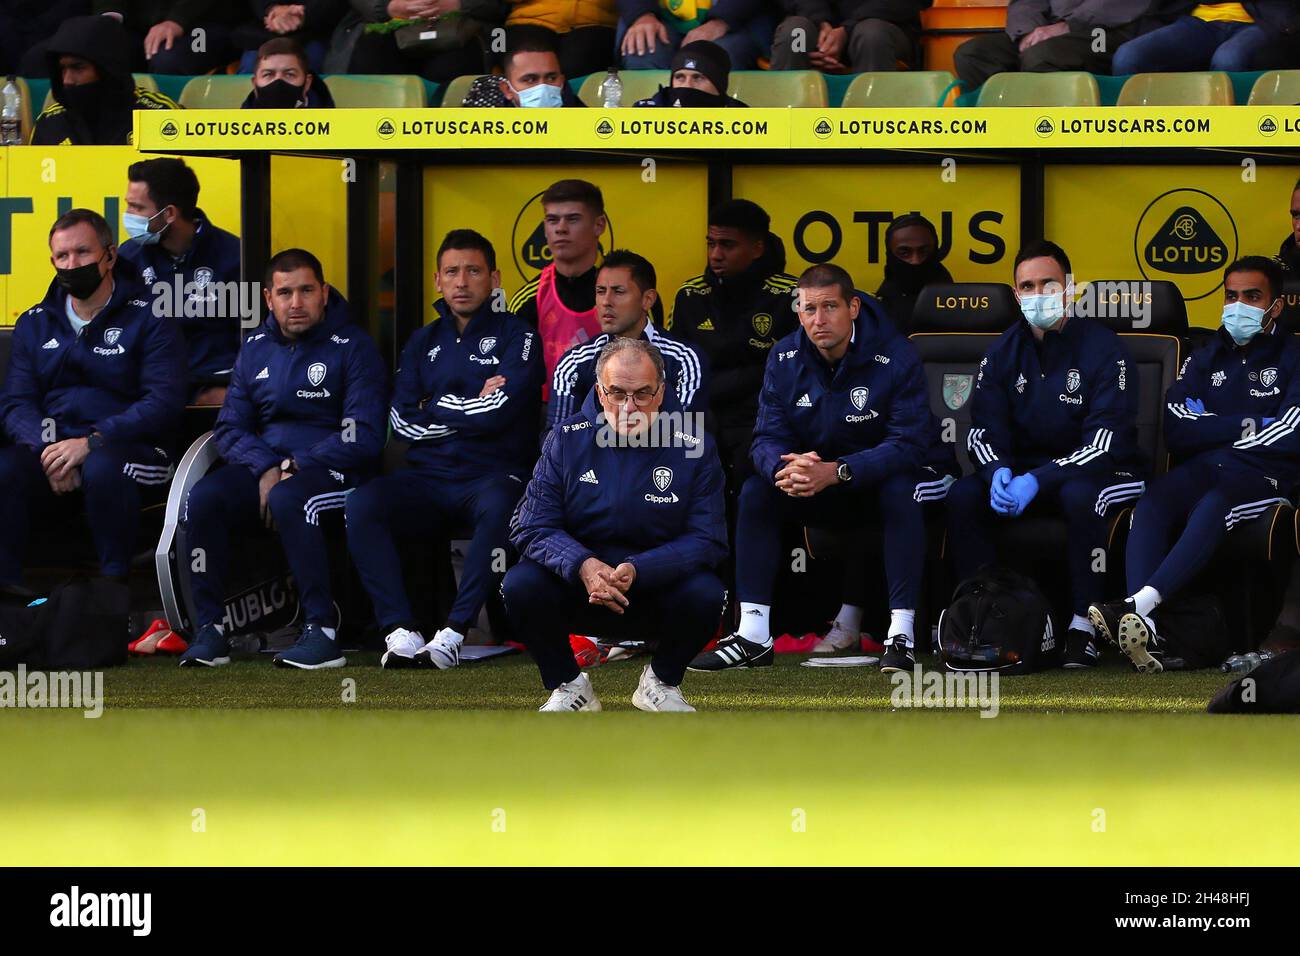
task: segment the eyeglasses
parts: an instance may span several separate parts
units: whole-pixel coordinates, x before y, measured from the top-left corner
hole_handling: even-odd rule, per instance
[[[597,387],[604,396],[616,405],[623,406],[630,398],[638,408],[647,406],[659,392],[662,387],[662,383],[652,389],[648,388],[639,389],[633,393],[617,388],[610,389],[598,383]]]

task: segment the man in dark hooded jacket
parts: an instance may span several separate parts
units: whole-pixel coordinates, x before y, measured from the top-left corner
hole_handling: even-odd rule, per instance
[[[659,90],[655,95],[636,101],[634,107],[747,107],[745,103],[727,95],[731,62],[727,51],[716,43],[701,40],[681,45],[672,60],[670,86]]]
[[[131,143],[133,125],[132,112],[137,109],[179,109],[178,103],[159,93],[135,86],[129,65],[128,36],[114,17],[88,16],[66,20],[49,42],[46,54],[54,103],[40,114],[34,124],[31,145],[126,145]]]
[[[937,232],[932,222],[917,214],[908,214],[895,218],[885,230],[885,277],[876,294],[901,334],[908,335],[911,329],[912,314],[920,291],[928,284],[953,282],[952,276],[939,260],[939,241]]]

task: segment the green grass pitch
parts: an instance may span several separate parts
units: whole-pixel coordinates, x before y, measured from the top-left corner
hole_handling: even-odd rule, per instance
[[[1092,672],[1056,672],[1002,680],[1000,716],[983,720],[975,710],[892,710],[889,678],[871,669],[813,670],[784,655],[771,670],[688,675],[683,687],[697,715],[650,715],[633,710],[629,699],[644,659],[606,665],[590,672],[606,710],[602,714],[538,715],[544,695],[529,659],[519,656],[442,672],[382,672],[374,655],[359,655],[345,669],[312,673],[279,671],[260,659],[213,671],[181,671],[172,660],[137,661],[105,674],[105,712],[97,721],[69,711],[0,711],[8,771],[0,780],[6,826],[0,857],[3,865],[468,864],[1106,865],[1293,864],[1300,855],[1300,829],[1262,826],[1300,803],[1300,725],[1291,717],[1213,717],[1203,707],[1226,678],[1217,671],[1141,676],[1112,661]],[[346,681],[355,681],[355,702],[345,702]]]

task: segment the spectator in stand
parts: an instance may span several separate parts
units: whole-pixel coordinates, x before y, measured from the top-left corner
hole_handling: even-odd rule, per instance
[[[269,40],[279,37],[291,38],[301,44],[306,52],[308,66],[312,71],[321,72],[331,32],[347,13],[347,0],[302,0],[298,2],[286,2],[282,0],[248,0],[256,20],[239,26],[235,29],[233,38],[236,46],[243,51],[239,66],[239,73],[253,73],[256,66],[259,48]]]
[[[913,67],[919,66],[918,39],[921,27],[919,13],[932,5],[932,0],[781,0],[786,15],[777,28],[772,45],[771,68],[782,70],[817,70],[828,73],[894,71],[900,62]]]
[[[711,41],[725,50],[734,69],[752,69],[771,44],[772,24],[762,0],[720,0],[717,7],[712,6],[712,0],[618,0],[620,18],[616,43],[625,69],[650,69],[661,70],[670,68],[675,51],[681,46],[699,41]]]
[[[952,276],[940,260],[938,235],[934,225],[927,219],[917,214],[907,214],[895,218],[886,229],[885,236],[886,254],[884,279],[876,294],[901,334],[906,335],[910,332],[913,311],[920,291],[927,285],[937,283],[952,283]]]
[[[490,108],[501,107],[586,107],[569,86],[560,65],[552,34],[548,31],[532,27],[522,27],[509,31],[507,38],[507,49],[502,62],[502,76],[492,75],[479,77],[473,81],[462,103],[466,107]]]
[[[1008,10],[1006,32],[989,33],[968,40],[955,50],[954,67],[965,89],[976,89],[995,73],[1020,71],[1031,72],[1081,71],[1104,74],[1111,73],[1111,59],[1120,46],[1156,24],[1148,15],[1175,15],[1193,5],[1182,0],[1011,0]],[[1105,32],[1099,45],[1094,33],[1098,28]]]
[[[709,41],[700,40],[680,46],[672,60],[670,87],[660,88],[655,95],[635,102],[636,107],[747,107],[745,103],[727,95],[731,66],[726,49]]]
[[[94,0],[93,11],[119,20],[133,40],[132,64],[146,63],[149,72],[158,74],[199,75],[223,67],[238,55],[231,38],[233,26],[240,20],[249,18],[249,12],[243,5],[215,0]]]
[[[1124,43],[1114,54],[1113,71],[1117,76],[1145,72],[1170,72],[1203,70],[1246,71],[1286,65],[1300,29],[1300,7],[1292,0],[1253,0],[1243,3],[1207,3],[1191,4],[1165,0],[1160,6],[1168,13],[1183,13],[1174,22]]]
[[[12,74],[33,78],[45,76],[45,44],[64,20],[90,14],[90,0],[7,0],[0,8],[0,77]]]
[[[500,25],[508,8],[504,0],[349,0],[352,9],[335,28],[324,64],[324,73],[389,74],[418,74],[431,82],[446,83],[459,76],[481,74],[487,70],[487,50],[492,28]],[[408,20],[436,21],[435,37],[420,39],[400,30]]]
[[[54,103],[36,118],[31,141],[32,145],[80,144],[103,145],[130,145],[133,127],[132,112],[137,109],[178,109],[179,105],[167,97],[134,85],[129,65],[130,40],[120,24],[110,17],[86,16],[65,21],[46,46],[46,59]]]
[[[335,103],[324,80],[310,71],[306,52],[298,42],[288,37],[278,37],[268,41],[259,49],[252,80],[252,89],[240,108],[335,108]]]
[[[615,42],[618,13],[616,0],[512,0],[506,23],[507,27],[530,25],[546,29],[553,34],[563,72],[570,77],[579,77],[606,70],[615,64]]]

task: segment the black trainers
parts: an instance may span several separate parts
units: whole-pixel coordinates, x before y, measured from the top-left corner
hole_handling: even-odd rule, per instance
[[[880,660],[879,668],[882,673],[890,673],[902,671],[911,671],[915,665],[915,660],[913,649],[901,641],[897,641],[887,638],[885,645],[885,650]]]
[[[1099,652],[1092,634],[1077,628],[1072,628],[1066,633],[1065,651],[1063,667],[1067,669],[1081,669],[1090,668],[1096,665],[1099,659]]]
[[[1153,622],[1137,613],[1128,613],[1121,618],[1118,626],[1119,648],[1140,673],[1159,673],[1163,671],[1164,644],[1156,632]]]
[[[692,671],[718,671],[736,668],[750,668],[772,666],[774,659],[773,645],[761,645],[745,640],[737,634],[732,634],[719,641],[713,650],[702,653],[693,660],[687,668]]]
[[[1134,601],[1130,598],[1121,601],[1093,604],[1088,607],[1088,616],[1096,631],[1097,637],[1103,639],[1112,645],[1119,646],[1119,621],[1127,614],[1135,613],[1136,609]]]

